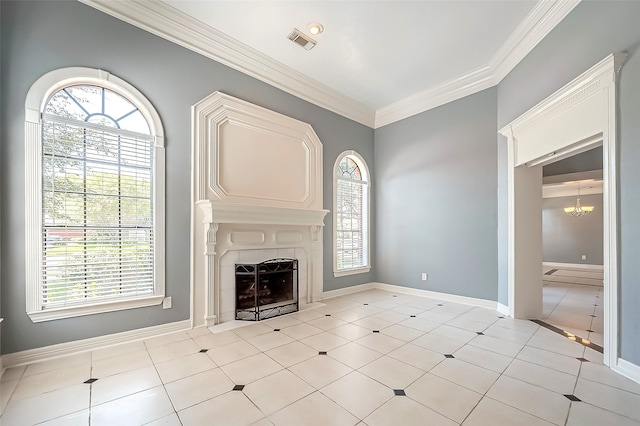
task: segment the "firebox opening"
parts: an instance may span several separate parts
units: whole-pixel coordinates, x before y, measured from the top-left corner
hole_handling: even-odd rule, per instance
[[[236,319],[257,321],[289,313],[298,311],[298,261],[294,259],[273,259],[257,264],[235,264],[236,290]]]

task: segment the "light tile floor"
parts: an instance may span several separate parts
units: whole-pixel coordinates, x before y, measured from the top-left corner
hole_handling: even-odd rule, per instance
[[[420,297],[373,290],[323,301],[311,309],[230,330],[220,326],[182,332],[6,370],[1,380],[1,401],[5,411],[0,419],[2,426],[47,425],[323,425],[467,425],[640,425],[640,385],[616,374],[602,365],[602,355],[532,322],[503,318],[496,311]]]
[[[603,334],[604,330],[603,320],[604,316],[603,272],[585,269],[570,268],[564,269],[554,269],[543,266],[543,316],[542,320],[582,338],[587,339],[598,345],[603,346],[604,338]]]

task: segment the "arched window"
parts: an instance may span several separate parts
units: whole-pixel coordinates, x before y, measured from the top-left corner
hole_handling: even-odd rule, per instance
[[[334,168],[334,276],[341,276],[366,272],[370,271],[369,246],[369,173],[364,159],[354,151],[345,151],[337,158]]]
[[[84,68],[67,68],[46,74],[33,85],[27,97],[26,169],[27,219],[27,311],[34,322],[158,304],[164,298],[164,158],[162,126],[158,115],[143,95],[127,83],[103,71]]]

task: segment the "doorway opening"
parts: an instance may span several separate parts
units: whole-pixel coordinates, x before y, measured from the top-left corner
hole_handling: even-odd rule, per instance
[[[542,261],[542,222],[541,218],[542,198],[542,166],[591,149],[601,144],[603,148],[603,198],[604,340],[604,363],[615,369],[618,364],[619,343],[618,338],[617,245],[616,120],[616,89],[617,75],[627,55],[621,54],[609,56],[499,131],[508,139],[507,195],[508,215],[508,305],[509,315],[515,318],[532,319],[542,316],[542,278],[540,272]]]
[[[543,256],[542,273],[542,321],[563,331],[566,335],[575,336],[577,341],[589,343],[590,348],[602,353],[604,342],[604,304],[603,227],[604,223],[603,208],[603,150],[601,146],[543,166],[542,209],[542,252]]]

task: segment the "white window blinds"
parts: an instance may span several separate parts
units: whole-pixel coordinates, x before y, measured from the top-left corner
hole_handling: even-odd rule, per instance
[[[134,123],[139,112],[133,105],[118,95],[97,87],[75,87],[75,92],[62,90],[52,98],[48,107],[42,118],[42,272],[41,296],[42,309],[73,305],[98,303],[109,300],[154,295],[153,139],[151,135],[124,129],[126,123]],[[147,130],[138,123],[128,128]],[[92,96],[101,104],[92,105]],[[91,111],[92,107],[98,108],[98,112]]]

